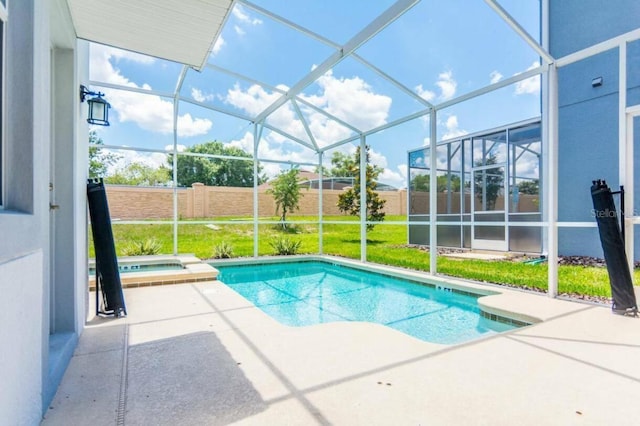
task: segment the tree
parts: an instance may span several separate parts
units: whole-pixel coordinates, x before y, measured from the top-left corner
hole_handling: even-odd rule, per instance
[[[356,164],[354,157],[340,152],[334,152],[331,159],[331,167],[329,170],[330,175],[336,177],[356,177],[357,171],[359,168],[359,164]]]
[[[539,180],[537,179],[532,179],[534,180],[521,181],[518,185],[518,190],[520,194],[537,195],[539,192]]]
[[[320,166],[316,166],[314,169],[314,173],[318,174],[318,175],[322,172],[323,177],[333,177],[331,168],[322,165]]]
[[[95,146],[89,146],[89,178],[93,179],[106,176],[109,167],[118,161],[121,157],[115,153],[107,152],[100,148]],[[96,130],[89,132],[89,145],[104,145],[102,139],[98,137]]]
[[[271,183],[271,187],[266,192],[272,195],[276,204],[276,215],[280,210],[281,214],[280,218],[283,228],[286,228],[286,213],[299,209],[300,187],[298,183],[299,177],[299,170],[296,166],[290,169],[290,170],[281,172]]]
[[[365,185],[366,189],[366,199],[367,221],[384,221],[385,214],[382,210],[387,200],[381,199],[375,190],[377,186],[376,180],[382,170],[380,167],[369,164],[369,148],[367,145],[366,150],[366,181]],[[361,188],[360,175],[360,147],[358,147],[355,154],[355,158],[349,164],[354,164],[355,169],[352,175],[355,179],[354,186],[345,191],[339,195],[338,204],[339,211],[345,212],[353,216],[360,215],[361,204],[360,195]],[[368,224],[366,229],[371,230],[375,227],[373,224]]]
[[[138,162],[133,162],[117,170],[110,176],[105,179],[105,183],[126,185],[145,186],[152,186],[167,185],[171,180],[170,170],[164,165],[157,168]]]
[[[483,195],[486,202],[486,206],[482,206],[484,210],[494,210],[497,199],[503,189],[504,177],[504,167],[494,167],[496,168],[483,169],[475,172],[475,194],[482,203]],[[495,154],[491,154],[486,160],[483,165],[481,161],[476,162],[475,166],[483,166],[497,164],[497,157]]]
[[[348,155],[340,152],[334,152],[331,159],[332,167],[326,171],[328,176],[339,177],[352,177],[356,178],[359,177],[360,164],[359,163],[359,146],[355,156]],[[368,167],[371,167],[373,173],[376,177],[383,172],[383,168],[376,165],[369,164]],[[369,155],[367,151],[367,159]]]
[[[212,186],[253,187],[253,162],[249,161],[220,158],[210,158],[179,155],[177,162],[177,180],[178,186],[189,186],[197,182]],[[240,148],[224,146],[221,142],[214,141],[192,146],[184,152],[250,158],[250,154]],[[265,175],[261,175],[262,167],[258,166],[258,184],[264,183],[266,179]],[[168,159],[170,173],[173,169],[173,155],[169,154]]]
[[[415,191],[420,191],[429,192],[430,188],[430,174],[424,174],[422,175],[416,175],[411,182],[412,189]],[[451,173],[450,176],[450,192],[459,192],[461,187],[461,181],[459,175]],[[447,179],[447,175],[437,176],[437,192],[447,192],[449,189],[449,183]]]

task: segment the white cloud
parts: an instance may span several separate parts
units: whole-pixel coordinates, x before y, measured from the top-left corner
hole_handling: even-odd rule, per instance
[[[403,176],[404,182],[405,183],[408,176],[408,165],[406,164],[399,164],[397,167],[397,168],[402,176]]]
[[[130,121],[136,123],[140,128],[153,132],[168,134],[173,132],[173,103],[158,96],[118,90],[104,89],[107,98],[120,122]],[[134,88],[152,89],[148,84],[138,85],[122,75],[121,71],[113,66],[112,58],[123,58],[149,64],[140,55],[125,53],[113,48],[92,43],[90,57],[91,76],[93,80]],[[209,119],[195,118],[188,113],[178,116],[178,135],[186,137],[206,134],[212,128],[212,123]]]
[[[315,95],[302,96],[305,100],[335,116],[361,129],[369,129],[386,124],[392,98],[375,93],[365,81],[358,77],[348,78],[337,78],[329,71],[316,82],[320,89]],[[285,159],[293,162],[316,163],[318,159],[317,154],[310,149],[292,145],[288,139],[272,131],[266,131],[259,145],[258,158]],[[236,85],[228,91],[224,101],[252,116],[257,115],[274,102],[281,97],[281,93],[268,91],[256,84],[246,89]],[[351,136],[353,132],[325,115],[303,104],[298,104],[318,145],[325,146]],[[288,103],[282,106],[268,117],[267,122],[277,128],[302,140],[309,140],[304,127],[292,105]],[[250,131],[243,136],[229,144],[253,153],[253,137]],[[402,181],[402,175],[399,171],[385,170],[386,181],[394,185]],[[387,169],[387,159],[379,153],[371,150],[372,163]],[[275,176],[281,169],[280,165],[264,163],[264,171],[270,176]],[[335,150],[353,155],[355,151],[354,144],[346,144]],[[325,161],[330,162],[330,155],[325,155]],[[285,86],[277,87],[284,91],[289,89]]]
[[[112,150],[104,148],[103,153],[114,153],[118,158],[118,160],[108,166],[107,171],[107,175],[113,175],[116,171],[124,168],[130,164],[135,163],[140,163],[154,168],[158,168],[161,166],[168,166],[167,159],[167,154],[161,153],[145,153],[136,151],[122,150]]]
[[[446,130],[441,139],[445,140],[453,138],[464,135],[468,133],[467,131],[459,128],[458,119],[456,115],[450,115],[447,119],[445,123],[445,128]]]
[[[396,171],[386,168],[384,170],[380,175],[378,179],[380,182],[389,184],[397,188],[405,188],[407,183],[407,164],[401,164],[396,167]]]
[[[210,94],[206,94],[206,95],[200,90],[196,88],[192,88],[191,91],[191,95],[193,99],[199,102],[201,102],[210,101],[214,99],[214,95]]]
[[[260,86],[256,84],[251,86],[244,91],[237,82],[233,88],[228,90],[226,97],[224,99],[225,102],[235,107],[244,111],[251,116],[255,116],[257,115],[282,96],[278,93],[274,92],[270,93]]]
[[[320,88],[317,94],[308,96],[301,95],[307,101],[357,128],[365,130],[386,124],[392,98],[375,93],[368,84],[358,77],[348,78],[335,78],[329,71],[316,82]],[[235,85],[233,89],[229,90],[224,101],[252,116],[256,116],[282,96],[280,93],[267,91],[258,85],[253,85],[246,89],[242,89],[239,85]],[[303,105],[299,105],[319,146],[324,146],[343,139],[352,135],[352,131],[321,113]],[[268,123],[304,141],[308,141],[308,137],[302,123],[298,117],[296,112],[290,104],[286,104],[269,116]],[[279,89],[285,91],[289,88],[280,84]],[[274,135],[271,139],[275,140],[279,137]]]
[[[490,73],[490,83],[493,84],[494,84],[502,80],[503,76],[501,73],[496,70],[494,70],[494,71]]]
[[[187,137],[191,137],[196,136],[203,135],[208,133],[212,126],[212,122],[208,119],[198,118],[194,118],[188,113],[178,116],[177,125],[177,130],[178,136]]]
[[[435,99],[436,95],[433,91],[427,90],[423,88],[422,84],[420,84],[414,88],[417,94],[421,97],[428,102],[433,101],[431,100]]]
[[[436,99],[436,97],[440,100],[445,101],[454,97],[457,89],[457,83],[453,77],[452,71],[446,71],[441,73],[438,75],[438,79],[434,84],[440,89],[440,94],[437,96],[435,92],[424,88],[422,84],[415,86],[414,89],[419,96],[429,102]]]
[[[444,101],[450,99],[455,95],[457,87],[457,82],[453,78],[452,71],[448,71],[439,74],[439,79],[435,84],[441,89],[441,97]]]
[[[234,147],[242,149],[249,153],[253,153],[253,134],[250,132],[246,132],[241,138],[232,141],[227,145]]]
[[[232,11],[232,15],[235,19],[237,23],[233,25],[234,32],[240,37],[244,36],[247,32],[246,27],[261,25],[263,22],[260,18],[251,17],[242,5],[236,3]],[[213,56],[218,54],[226,43],[222,35],[220,35],[213,46],[212,52]]]
[[[339,78],[334,77],[332,71],[328,71],[316,81],[321,91],[316,95],[305,97],[308,101],[361,130],[367,130],[385,124],[387,120],[392,101],[390,97],[378,94],[373,91],[370,85],[359,77],[347,78],[343,77]]]
[[[259,25],[264,22],[258,18],[252,18],[242,5],[236,3],[232,11],[232,15],[238,23],[233,25],[234,32],[241,37],[246,34],[246,27]],[[215,42],[211,52],[214,56],[218,54],[226,43],[226,41],[221,34]]]
[[[276,163],[260,163],[263,169],[262,168],[262,172],[266,175],[269,180],[274,178],[283,171],[283,166]]]
[[[370,163],[374,165],[378,166],[382,168],[386,168],[388,164],[385,156],[371,148],[370,147],[369,153]]]
[[[530,94],[534,94],[536,95],[540,93],[540,76],[539,75],[517,82],[515,88],[515,95]],[[526,70],[534,69],[540,66],[540,62],[536,61]],[[514,75],[521,74],[518,73]]]
[[[184,152],[187,147],[186,146],[181,144],[177,144],[177,151],[180,152]],[[163,148],[167,151],[173,151],[173,144],[168,144],[170,145],[167,145]]]
[[[225,44],[225,41],[222,35],[219,35],[214,44],[212,51],[213,55],[217,55]]]
[[[261,140],[258,149],[258,158],[290,161],[294,163],[310,163],[315,164],[318,160],[317,154],[307,149],[292,149],[289,142],[284,141],[272,132],[267,131]],[[253,153],[253,136],[252,132],[246,132],[241,138],[231,141],[227,146],[239,148],[249,153]],[[270,178],[274,177],[284,168],[288,167],[288,165],[268,162],[262,162],[263,172]]]
[[[233,16],[240,22],[245,24],[254,25],[258,25],[262,24],[262,20],[255,18],[251,18],[244,8],[244,7],[236,3],[232,11]]]

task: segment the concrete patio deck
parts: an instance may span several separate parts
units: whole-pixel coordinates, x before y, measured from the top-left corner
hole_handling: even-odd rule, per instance
[[[539,319],[545,322],[461,345],[445,346],[423,342],[381,325],[366,323],[335,323],[299,328],[282,326],[220,282],[212,282],[125,289],[129,317],[117,319],[93,318],[82,335],[74,356],[42,424],[47,425],[224,425],[228,424],[273,425],[335,424],[340,425],[452,425],[461,424],[514,425],[581,425],[634,424],[640,416],[640,320],[612,315],[608,308],[550,299],[544,296],[498,288],[502,294],[482,298],[484,308],[500,313],[517,310],[520,318]]]

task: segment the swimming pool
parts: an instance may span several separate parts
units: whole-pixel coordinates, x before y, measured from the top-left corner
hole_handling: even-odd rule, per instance
[[[337,321],[364,321],[382,324],[425,341],[442,344],[454,344],[513,329],[515,325],[492,320],[481,315],[477,302],[477,295],[459,293],[450,289],[426,285],[403,279],[325,262],[315,261],[304,261],[269,264],[234,266],[215,265],[219,272],[218,279],[266,313],[281,323],[290,326],[304,326]]]

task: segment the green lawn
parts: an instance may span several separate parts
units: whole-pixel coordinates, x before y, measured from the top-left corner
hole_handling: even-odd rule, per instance
[[[509,261],[458,260],[445,257],[438,257],[438,272],[452,276],[482,281],[506,284],[546,290],[547,286],[547,264],[530,265]],[[203,259],[212,258],[215,244],[225,241],[231,244],[235,256],[253,256],[253,224],[217,224],[213,229],[202,224],[181,224],[178,228],[178,253],[192,253]],[[429,271],[429,252],[407,247],[407,229],[405,225],[377,225],[367,236],[367,261],[425,271]],[[294,224],[301,221],[313,221],[315,217],[294,216],[290,219],[293,223],[285,232],[279,225],[263,224],[258,225],[259,238],[259,255],[269,255],[274,253],[269,243],[275,238],[284,236],[301,241],[300,253],[319,253],[318,224]],[[324,224],[323,229],[323,253],[360,259],[360,231],[358,218],[339,216],[324,217],[328,221],[340,221],[342,224]],[[560,265],[559,270],[559,292],[603,296],[611,296],[606,268],[568,266]],[[173,253],[173,226],[168,224],[127,225],[114,223],[113,228],[117,251],[120,256],[127,242],[155,238],[160,244],[162,253]],[[407,220],[404,216],[387,216],[387,222]],[[636,283],[640,276],[639,271],[635,271]],[[93,256],[93,247],[90,243],[90,256]],[[262,220],[278,220],[274,217]],[[224,218],[228,220],[248,218]]]

